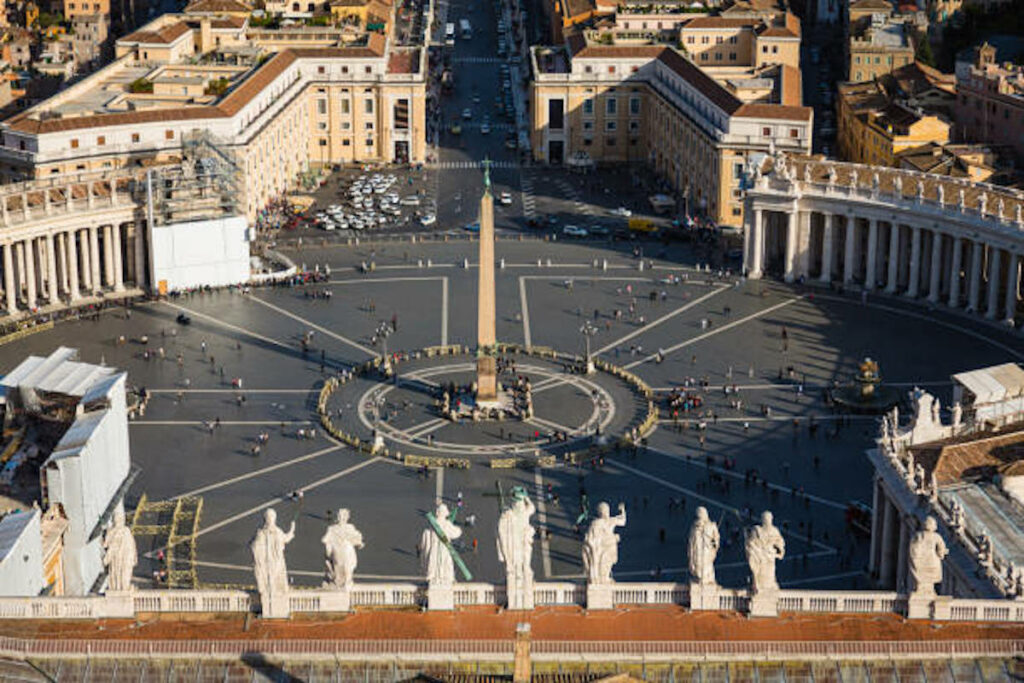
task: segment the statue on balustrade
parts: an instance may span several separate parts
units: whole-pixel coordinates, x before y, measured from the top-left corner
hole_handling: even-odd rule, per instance
[[[773,523],[773,514],[769,511],[764,511],[761,518],[761,524],[755,526],[748,530],[745,540],[745,550],[751,574],[752,590],[753,595],[779,590],[779,586],[776,577],[776,562],[785,556],[785,543],[780,531]]]
[[[503,511],[499,517],[497,535],[497,546],[499,561],[505,565],[506,575],[506,590],[509,609],[531,609],[533,605],[533,583],[532,554],[535,531],[529,520],[535,514],[535,506],[524,489],[514,490],[512,504]]]
[[[894,194],[899,197],[903,197],[903,183],[901,175],[897,174],[893,180]]]
[[[1003,198],[999,197],[997,201],[997,217],[1001,220],[1003,218],[1005,207],[1005,203]]]
[[[418,549],[420,554],[421,566],[429,584],[434,587],[451,587],[455,581],[454,560],[450,549],[451,541],[460,537],[463,529],[450,520],[450,514],[447,506],[441,502],[437,507],[434,513],[434,526],[428,528],[423,531]]]
[[[132,590],[131,578],[134,568],[137,563],[137,548],[130,528],[126,526],[125,514],[123,506],[119,504],[114,510],[112,526],[107,530],[103,540],[104,554],[103,561],[108,573],[108,589],[112,592],[120,592]]]
[[[716,577],[714,564],[720,544],[720,536],[718,525],[710,519],[705,507],[699,506],[696,511],[696,518],[690,532],[688,546],[688,561],[691,581],[702,586],[716,585]]]
[[[980,214],[984,216],[986,214],[988,198],[986,193],[982,192],[979,197],[978,202],[978,209]]]
[[[346,589],[351,587],[357,563],[357,555],[356,550],[364,547],[363,537],[360,531],[349,522],[350,516],[349,510],[343,508],[338,511],[336,521],[328,527],[321,541],[325,545],[326,562],[326,581],[325,586],[340,589]]]
[[[254,572],[258,591],[263,601],[265,596],[286,594],[288,586],[287,571],[284,553],[285,547],[295,537],[295,521],[293,520],[287,533],[277,526],[277,518],[275,510],[271,508],[266,510],[264,524],[257,531],[250,543],[254,564]]]
[[[937,531],[937,523],[934,517],[930,516],[925,519],[924,528],[916,532],[910,543],[908,552],[909,570],[911,581],[911,592],[919,595],[930,596],[935,594],[935,585],[942,581],[942,562],[948,553],[948,549],[943,539]]]
[[[613,583],[611,572],[618,559],[618,544],[621,538],[615,532],[616,527],[624,527],[626,523],[625,505],[621,502],[618,507],[619,514],[613,517],[610,514],[610,507],[607,502],[600,502],[597,507],[597,515],[592,522],[585,536],[582,551],[582,558],[589,584],[608,584]]]
[[[944,205],[945,201],[944,200],[945,191],[944,187],[941,183],[937,185],[937,197],[939,205]]]

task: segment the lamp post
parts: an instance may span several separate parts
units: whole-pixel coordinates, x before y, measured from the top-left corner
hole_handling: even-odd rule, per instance
[[[591,337],[598,333],[598,328],[593,325],[588,319],[583,324],[580,329],[580,333],[584,336],[585,342],[585,374],[589,374],[593,373],[595,369],[591,355]]]
[[[392,373],[392,368],[388,352],[387,343],[388,336],[392,333],[393,329],[391,325],[385,321],[381,321],[378,325],[375,331],[376,337],[381,341],[382,347],[382,356],[381,371],[385,376],[390,377]]]

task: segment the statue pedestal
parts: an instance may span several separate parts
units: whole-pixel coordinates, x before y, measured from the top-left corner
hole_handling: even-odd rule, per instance
[[[454,591],[453,587],[428,586],[427,593],[427,609],[431,611],[442,610],[454,610]]]
[[[587,593],[586,606],[588,610],[609,610],[614,608],[614,584],[588,584],[587,589]]]
[[[690,583],[689,589],[690,605],[690,610],[715,610],[719,609],[719,588],[717,584],[708,584]]]
[[[507,610],[530,610],[534,609],[534,594],[532,582],[530,585],[518,590],[507,588]]]
[[[381,452],[386,448],[385,440],[381,434],[376,434],[373,438],[371,447],[372,451],[372,454],[376,455]]]
[[[934,593],[912,593],[908,596],[907,607],[907,617],[911,619],[938,619],[940,610],[945,612],[945,618],[949,618],[951,607],[949,596],[938,596]]]
[[[107,591],[104,596],[106,604],[103,616],[109,618],[130,618],[134,616],[133,591]]]
[[[756,617],[778,617],[778,610],[777,606],[779,597],[778,590],[771,590],[769,591],[763,591],[756,594],[752,594],[749,599],[749,616]]]
[[[290,604],[288,591],[281,593],[260,594],[261,616],[266,619],[285,619],[290,618]]]
[[[322,611],[337,612],[347,612],[351,610],[351,593],[350,589],[339,589],[328,587],[321,592],[317,593],[320,600],[320,607]]]

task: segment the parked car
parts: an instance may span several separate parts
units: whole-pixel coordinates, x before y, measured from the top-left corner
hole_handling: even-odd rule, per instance
[[[512,204],[512,196],[510,192],[505,191],[500,193],[499,198],[499,204],[507,206]]]
[[[632,216],[632,211],[625,207],[621,206],[610,212],[614,215],[624,217],[628,217]]]
[[[468,107],[463,109],[462,114],[462,118],[466,120],[471,120],[472,118],[472,110]]]
[[[472,233],[479,233],[480,229],[480,223],[471,223],[463,226],[463,230]]]
[[[593,225],[586,228],[590,235],[599,236],[607,236],[611,234],[610,228],[606,226],[602,225]]]
[[[588,234],[587,230],[581,227],[573,225],[565,225],[562,230],[563,234],[570,237],[587,237]]]
[[[434,225],[437,220],[436,215],[432,214],[426,214],[420,217],[419,221],[422,226],[427,226]]]
[[[404,206],[419,206],[421,202],[420,197],[416,195],[409,195],[401,199],[399,203]]]

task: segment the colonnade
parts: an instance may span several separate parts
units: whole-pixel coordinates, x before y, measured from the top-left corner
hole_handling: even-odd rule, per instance
[[[884,219],[811,210],[774,211],[756,208],[750,222],[756,242],[751,245],[747,266],[749,275],[755,278],[773,270],[788,282],[811,279],[909,297],[985,315],[989,319],[1015,323],[1020,295],[1021,258],[1015,247],[986,241],[930,225],[917,224],[898,219]]]
[[[8,314],[14,316],[35,311],[43,307],[70,304],[107,292],[115,294],[125,291],[126,286],[142,287],[145,281],[144,227],[137,222],[78,228],[56,228],[39,235],[0,242],[3,293],[2,304]]]

